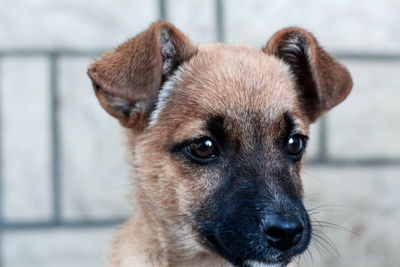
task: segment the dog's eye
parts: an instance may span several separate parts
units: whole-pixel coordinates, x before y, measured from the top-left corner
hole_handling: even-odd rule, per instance
[[[304,144],[302,136],[298,134],[292,135],[294,136],[289,137],[287,144],[287,153],[296,160],[298,160],[301,156],[303,152],[304,148]]]
[[[214,142],[214,141],[208,138],[201,138],[196,140],[195,140],[188,144],[187,149],[188,153],[189,152],[190,156],[196,160],[203,160],[201,161],[213,159],[217,156],[218,156],[218,151],[217,147]]]

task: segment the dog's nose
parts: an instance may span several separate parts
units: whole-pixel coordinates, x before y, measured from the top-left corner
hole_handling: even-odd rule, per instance
[[[263,228],[265,235],[271,246],[282,251],[287,250],[291,248],[297,244],[301,239],[304,227],[299,217],[295,216],[287,217],[276,215],[271,215],[266,217],[264,223]]]

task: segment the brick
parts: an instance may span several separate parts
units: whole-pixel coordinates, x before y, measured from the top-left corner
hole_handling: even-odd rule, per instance
[[[322,230],[329,238],[337,249],[340,256],[336,254],[326,243],[327,251],[320,246],[318,252],[315,243],[312,252],[314,266],[330,266],[334,267],[355,266],[373,267],[378,266],[397,266],[400,259],[398,252],[400,248],[399,236],[400,232],[398,225],[400,218],[398,210],[398,205],[400,198],[398,191],[400,187],[400,166],[394,167],[366,168],[355,168],[307,167],[304,172],[303,179],[305,186],[305,202],[308,209],[318,208],[311,211],[313,219],[336,224],[349,230],[334,229],[329,226],[325,227],[314,226],[314,230]],[[301,266],[307,266],[311,264],[305,255]]]
[[[287,0],[279,1],[249,0],[251,1],[230,0],[224,1],[226,18],[226,31],[227,41],[231,43],[249,43],[258,47],[263,46],[271,35],[281,28],[295,25],[311,30],[328,50],[339,50],[400,52],[400,37],[398,33],[399,17],[397,12],[400,8],[400,1],[391,0],[378,2],[374,1],[361,2],[357,1],[345,2],[332,0],[324,1],[303,1],[299,2]]]
[[[62,197],[63,201],[64,217],[68,219],[91,219],[124,217],[130,213],[128,203],[126,199],[127,192],[131,190],[131,183],[128,179],[129,168],[125,161],[126,152],[124,148],[124,143],[122,129],[117,120],[106,113],[101,107],[94,94],[91,83],[86,74],[87,67],[90,61],[89,59],[64,58],[60,62],[60,113],[62,137],[61,153],[62,163],[61,169],[63,192]]]
[[[319,152],[320,140],[319,136],[320,126],[320,121],[317,121],[317,122],[311,125],[309,131],[310,131],[309,135],[309,139],[307,145],[306,154],[307,160],[314,160],[318,158]]]
[[[29,267],[33,266],[50,267],[72,267],[90,267],[105,266],[109,243],[111,239],[111,234],[113,229],[106,227],[105,228],[81,229],[56,229],[13,231],[5,233],[3,241],[6,246],[4,246],[4,267]]]
[[[2,171],[4,176],[4,215],[6,219],[12,221],[43,220],[50,216],[51,207],[49,190],[50,186],[50,114],[48,64],[44,58],[5,58],[1,65],[1,105],[2,127],[1,132],[3,140],[3,159],[4,167]]]
[[[34,47],[41,48],[51,48],[56,47],[61,48],[100,49],[114,47],[143,30],[153,21],[158,18],[157,0],[148,1],[132,0],[133,1],[121,0],[112,1],[100,0],[94,2],[89,0],[62,0],[58,1],[44,0],[39,3],[32,1],[9,1],[3,1],[0,11],[0,48],[30,48]]]
[[[398,74],[400,71],[400,63],[372,61],[365,62],[359,61],[347,61],[346,63],[353,77],[354,83],[353,91],[347,99],[328,114],[329,130],[328,128],[329,148],[330,156],[336,158],[362,158],[385,157],[400,158],[400,142],[397,141],[400,134],[399,112],[400,86],[400,78]]]
[[[217,38],[215,15],[215,1],[213,0],[198,1],[194,0],[186,1],[170,0],[167,9],[167,17],[175,26],[183,32],[195,43],[215,42]]]

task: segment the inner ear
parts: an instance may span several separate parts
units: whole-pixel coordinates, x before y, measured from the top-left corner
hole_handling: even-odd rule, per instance
[[[163,80],[165,80],[178,66],[181,62],[179,62],[179,60],[177,56],[177,51],[174,44],[172,40],[171,31],[170,29],[166,28],[162,28],[160,31],[159,36],[159,40],[161,49],[162,63],[162,68]]]

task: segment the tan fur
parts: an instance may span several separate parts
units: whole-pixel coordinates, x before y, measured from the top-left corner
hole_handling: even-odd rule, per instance
[[[267,45],[264,51],[242,45],[207,44],[194,47],[186,37],[170,24],[161,22],[154,24],[146,31],[122,45],[115,51],[106,54],[88,69],[97,96],[102,106],[125,126],[132,154],[132,174],[134,181],[134,199],[137,210],[134,216],[120,227],[112,246],[110,267],[153,266],[230,266],[226,261],[206,248],[194,227],[191,214],[218,184],[218,173],[210,173],[202,169],[189,168],[179,157],[170,153],[172,145],[193,137],[208,134],[204,118],[210,115],[223,115],[226,119],[224,126],[232,139],[239,140],[245,154],[253,149],[254,132],[265,137],[265,143],[272,142],[279,137],[284,127],[282,123],[285,111],[290,111],[296,122],[299,131],[308,136],[308,125],[325,111],[343,100],[351,89],[351,79],[347,71],[319,47],[312,35],[301,29],[293,28],[277,33]],[[322,102],[315,107],[304,108],[310,94],[299,94],[300,87],[296,76],[296,70],[279,52],[290,33],[300,34],[305,41],[310,54],[312,73],[316,83],[312,89],[317,91]],[[173,89],[165,96],[164,103],[157,106],[157,97],[164,79],[169,79],[163,74],[162,66],[165,55],[160,54],[162,37],[158,34],[162,29],[167,29],[175,49],[166,52],[175,52],[180,69],[172,75]],[[304,160],[290,170],[299,194],[303,194],[299,173]],[[155,108],[159,109],[152,125],[148,125],[149,117]],[[271,162],[259,168],[267,171]],[[251,120],[256,120],[260,124],[257,129]],[[123,110],[128,106],[129,113]],[[335,78],[330,77],[333,70]]]

